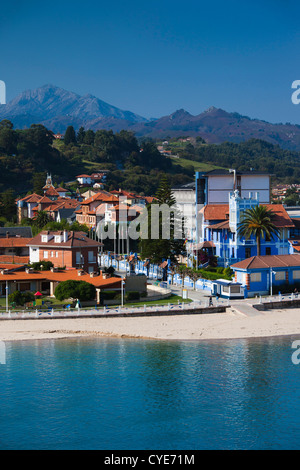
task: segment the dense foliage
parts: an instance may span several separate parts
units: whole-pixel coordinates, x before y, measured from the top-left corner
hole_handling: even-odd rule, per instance
[[[69,280],[65,281],[59,283],[55,290],[55,296],[58,300],[71,299],[69,298],[78,299],[81,301],[85,301],[94,300],[96,295],[96,290],[95,286],[89,283],[82,281]]]

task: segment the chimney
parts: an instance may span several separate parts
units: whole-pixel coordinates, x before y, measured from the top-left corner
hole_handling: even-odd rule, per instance
[[[68,238],[68,233],[65,229],[63,232],[63,242],[67,242]]]
[[[9,233],[10,232],[6,231],[6,238],[9,238]]]

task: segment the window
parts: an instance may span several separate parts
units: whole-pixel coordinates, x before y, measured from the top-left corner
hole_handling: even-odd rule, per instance
[[[293,271],[293,279],[300,279],[300,270],[295,270],[297,271]]]
[[[261,282],[261,273],[251,273],[250,276],[250,281],[253,282]]]
[[[56,258],[58,258],[58,252],[56,250]]]
[[[264,254],[268,255],[271,255],[271,247],[266,247],[266,253]]]
[[[278,271],[280,272],[276,272],[275,275],[275,280],[277,281],[281,280],[285,280],[286,276],[286,272],[284,271]]]
[[[88,254],[88,262],[92,263],[95,262],[94,256],[94,252],[93,251],[89,251]]]
[[[48,258],[48,251],[44,251],[43,253],[43,257],[46,258]]]
[[[245,250],[245,258],[250,258],[251,256],[251,247],[246,247]]]
[[[26,283],[20,283],[19,288],[20,291],[22,292],[26,291],[30,291],[31,287],[31,286],[30,282]]]
[[[48,236],[46,235],[42,235],[42,242],[47,242],[48,240]]]
[[[234,293],[239,294],[240,292],[240,286],[231,286],[231,291],[232,295]]]
[[[52,250],[51,253],[51,258],[53,258],[54,254]]]

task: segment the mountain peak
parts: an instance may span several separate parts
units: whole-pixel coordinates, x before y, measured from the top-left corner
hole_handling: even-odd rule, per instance
[[[183,109],[178,109],[180,110],[177,110],[173,113],[170,115],[170,119],[179,119],[189,117],[192,115]]]

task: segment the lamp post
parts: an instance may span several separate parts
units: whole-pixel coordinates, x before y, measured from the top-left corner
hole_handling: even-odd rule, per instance
[[[121,281],[121,304],[122,308],[124,304],[124,287],[125,283],[123,279]]]
[[[6,288],[5,286],[6,294],[6,312],[8,312],[8,282],[6,279]]]
[[[270,294],[272,297],[273,293],[273,274],[277,275],[276,274],[276,272],[272,270],[274,269],[270,268]]]

